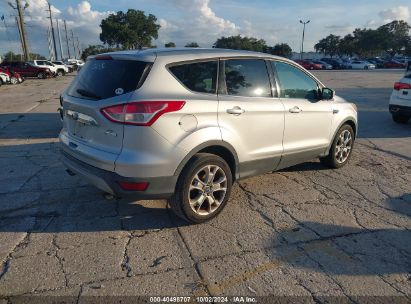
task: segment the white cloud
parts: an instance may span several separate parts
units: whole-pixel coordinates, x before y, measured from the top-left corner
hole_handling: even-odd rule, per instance
[[[159,33],[159,38],[157,42],[158,46],[162,47],[165,42],[173,41],[179,46],[184,46],[187,42],[195,41],[205,45],[211,45],[216,39],[216,37],[240,34],[240,27],[231,21],[218,16],[210,6],[210,0],[172,0],[172,5],[177,8],[182,15],[182,18],[177,19],[173,22],[161,18],[158,22],[161,26]]]
[[[200,14],[200,20],[206,24],[212,25],[215,26],[222,31],[232,31],[237,29],[237,27],[233,22],[229,21],[217,16],[214,12],[209,6],[210,0],[196,0],[194,5],[198,5],[199,10]]]
[[[409,19],[410,15],[410,11],[408,7],[406,6],[400,6],[392,8],[379,12],[379,16],[382,18],[384,23],[393,22],[391,21],[398,20],[402,20],[406,21]]]

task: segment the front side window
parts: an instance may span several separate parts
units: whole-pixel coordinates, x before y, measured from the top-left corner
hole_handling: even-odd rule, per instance
[[[318,86],[317,82],[305,73],[299,69],[289,64],[281,62],[272,62],[273,66],[277,73],[278,78],[280,83],[281,91],[280,98],[287,98],[315,100],[318,99]]]
[[[190,90],[195,92],[202,93],[206,93],[215,94],[216,92],[217,73],[218,61],[214,60],[215,61],[199,62],[191,63],[172,66],[169,69],[174,76],[185,86]]]
[[[227,93],[229,95],[249,97],[271,97],[271,86],[265,60],[255,59],[233,59],[225,61],[225,78]]]

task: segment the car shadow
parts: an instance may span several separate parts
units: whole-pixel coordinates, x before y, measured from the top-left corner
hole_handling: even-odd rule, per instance
[[[411,193],[407,194],[406,194],[399,197],[391,198],[387,199],[387,206],[392,210],[403,215],[405,215],[411,218]]]
[[[0,139],[27,139],[31,138],[35,139],[46,138],[57,138],[62,126],[59,114],[58,114],[56,108],[56,113],[12,113],[0,114]]]
[[[279,239],[274,239],[272,248],[267,250],[270,259],[288,264],[297,269],[303,269],[331,275],[348,275],[352,276],[375,275],[381,276],[391,274],[406,274],[411,272],[411,231],[404,229],[378,229],[372,230],[313,222],[303,222],[299,225],[307,229],[289,229],[280,232],[277,238],[286,239],[292,233],[296,239],[306,239],[307,230],[314,232],[317,238],[285,246],[275,246]]]

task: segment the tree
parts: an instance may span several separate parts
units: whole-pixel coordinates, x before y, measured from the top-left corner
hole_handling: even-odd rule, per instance
[[[166,49],[167,48],[176,47],[176,44],[173,42],[169,42],[165,44]]]
[[[339,56],[347,55],[347,56],[351,57],[354,55],[355,51],[354,38],[352,35],[353,34],[348,34],[341,39],[339,44],[338,53]]]
[[[120,50],[120,48],[108,48],[102,45],[89,45],[88,47],[84,49],[81,55],[82,60],[86,60],[88,56],[96,55],[98,54],[116,51]]]
[[[286,43],[279,43],[272,47],[268,47],[266,52],[271,54],[288,58],[291,57],[292,53],[292,48]]]
[[[318,52],[324,53],[326,55],[330,55],[332,59],[332,57],[338,54],[339,45],[341,40],[340,36],[337,36],[332,34],[322,39],[316,44],[315,43],[314,49]]]
[[[7,62],[20,61],[24,61],[24,55],[20,54],[15,54],[14,52],[10,51],[3,55],[3,60]],[[36,53],[30,53],[30,58],[34,60],[46,60],[46,57]]]
[[[382,47],[380,34],[378,30],[366,29],[362,29],[356,28],[353,33],[353,41],[355,52],[359,57],[365,57],[374,56],[378,54],[382,51]]]
[[[239,35],[235,36],[225,37],[218,38],[212,47],[217,48],[233,49],[240,50],[247,50],[263,52],[267,51],[267,46],[265,40],[251,37],[242,37]]]
[[[194,48],[198,48],[200,47],[198,43],[196,42],[191,42],[189,43],[188,43],[184,46],[187,47]]]
[[[147,17],[144,12],[139,10],[130,9],[125,13],[121,11],[114,14],[110,14],[107,18],[103,19],[100,25],[102,32],[100,35],[100,40],[104,43],[111,47],[121,47],[125,49],[131,49],[133,48],[140,49],[144,47],[150,47],[152,39],[158,39],[158,30],[160,29],[160,25],[156,24],[157,19],[154,15],[150,14]]]
[[[410,29],[411,29],[410,25],[406,22],[401,20],[402,21],[394,21],[384,25],[378,28],[377,30],[379,33],[382,42],[381,46],[386,52],[392,56],[402,53],[403,50],[405,50],[411,41],[409,34]]]

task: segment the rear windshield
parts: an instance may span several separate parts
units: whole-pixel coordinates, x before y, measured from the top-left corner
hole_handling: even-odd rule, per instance
[[[141,83],[140,82],[150,65],[149,63],[132,60],[88,60],[68,89],[67,94],[74,97],[95,100],[105,99],[124,94],[136,90]]]

